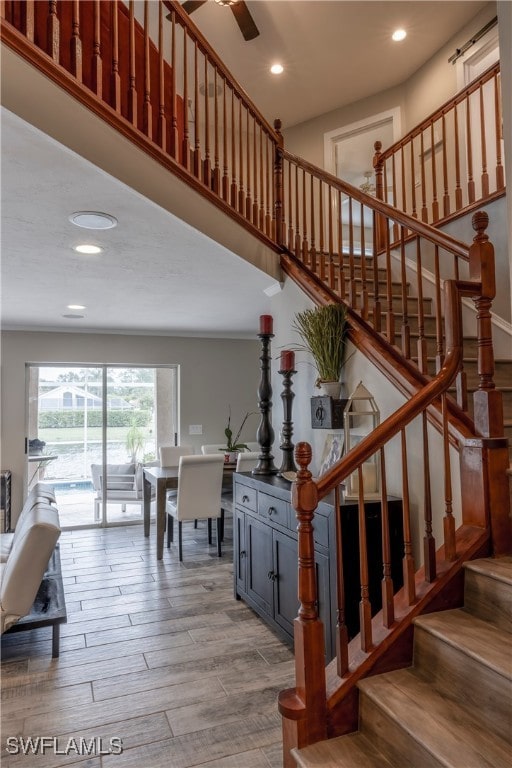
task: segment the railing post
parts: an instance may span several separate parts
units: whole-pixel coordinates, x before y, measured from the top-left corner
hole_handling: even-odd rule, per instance
[[[381,141],[376,141],[374,145],[375,153],[373,159],[373,165],[375,173],[375,185],[376,189],[375,196],[378,200],[384,201],[384,164],[381,151],[382,145]],[[377,252],[381,251],[385,246],[385,238],[386,222],[382,214],[376,214],[376,242]]]
[[[274,127],[278,137],[278,141],[275,146],[274,155],[274,200],[275,236],[275,242],[279,245],[285,244],[285,239],[283,231],[283,153],[284,143],[281,131],[281,119],[274,120]]]
[[[318,616],[316,576],[314,554],[313,520],[318,501],[317,489],[308,466],[312,457],[311,447],[308,443],[302,442],[296,446],[295,457],[299,469],[296,482],[292,485],[292,502],[297,514],[298,526],[298,594],[300,604],[299,613],[294,623],[294,636],[296,687],[281,692],[279,696],[279,710],[283,718],[283,746],[284,768],[291,768],[296,765],[289,752],[292,747],[302,747],[327,737],[324,632],[323,625]]]
[[[485,231],[488,224],[488,216],[483,210],[474,214],[472,221],[476,234],[469,252],[469,264],[470,278],[481,284],[480,293],[473,298],[477,311],[478,360],[479,388],[474,394],[474,419],[475,427],[481,438],[466,440],[461,450],[461,482],[463,497],[463,523],[490,527],[493,555],[509,554],[512,548],[512,531],[510,517],[510,491],[507,470],[509,466],[508,442],[504,436],[502,393],[494,388],[494,361],[492,341],[491,306],[495,293],[494,250]]]

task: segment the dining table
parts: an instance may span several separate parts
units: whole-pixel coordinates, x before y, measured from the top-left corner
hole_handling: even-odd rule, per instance
[[[161,560],[163,556],[165,531],[166,527],[166,498],[168,489],[178,489],[179,467],[165,467],[149,466],[143,468],[143,506],[144,536],[149,538],[150,530],[151,501],[154,499],[156,503],[156,546],[157,560]],[[231,480],[236,467],[235,463],[225,463],[223,470],[223,486]]]

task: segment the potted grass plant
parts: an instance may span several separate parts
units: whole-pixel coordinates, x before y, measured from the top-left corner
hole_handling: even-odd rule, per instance
[[[316,382],[316,386],[321,388],[325,394],[335,398],[339,398],[341,387],[341,373],[344,361],[347,326],[347,314],[345,306],[340,303],[333,303],[302,311],[295,315],[294,329],[299,335],[303,343],[296,348],[307,351],[312,355],[318,375]]]

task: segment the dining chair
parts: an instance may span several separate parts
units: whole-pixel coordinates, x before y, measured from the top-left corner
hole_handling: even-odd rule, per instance
[[[181,456],[192,455],[194,451],[192,445],[181,445],[179,446],[160,446],[159,449],[160,467],[165,467],[169,468],[178,467]]]
[[[210,444],[201,446],[201,453],[204,455],[215,454],[222,455],[224,459],[223,452],[227,451],[226,442],[222,444]]]
[[[254,468],[258,462],[260,451],[250,451],[248,452],[242,452],[238,455],[236,467],[236,472],[248,472]]]
[[[182,456],[179,461],[178,486],[176,499],[169,499],[166,504],[167,520],[167,545],[168,549],[173,540],[174,528],[174,519],[178,520],[178,546],[179,560],[182,561],[182,523],[199,519],[208,519],[208,543],[211,544],[211,519],[217,519],[217,553],[221,558],[221,541],[222,537],[221,522],[221,499],[224,459],[223,454],[218,455],[196,455]]]

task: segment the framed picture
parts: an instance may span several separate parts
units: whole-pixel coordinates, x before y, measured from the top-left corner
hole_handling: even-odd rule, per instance
[[[341,458],[343,452],[344,442],[344,432],[329,433],[326,437],[321,459],[320,472],[320,476],[328,470]]]

